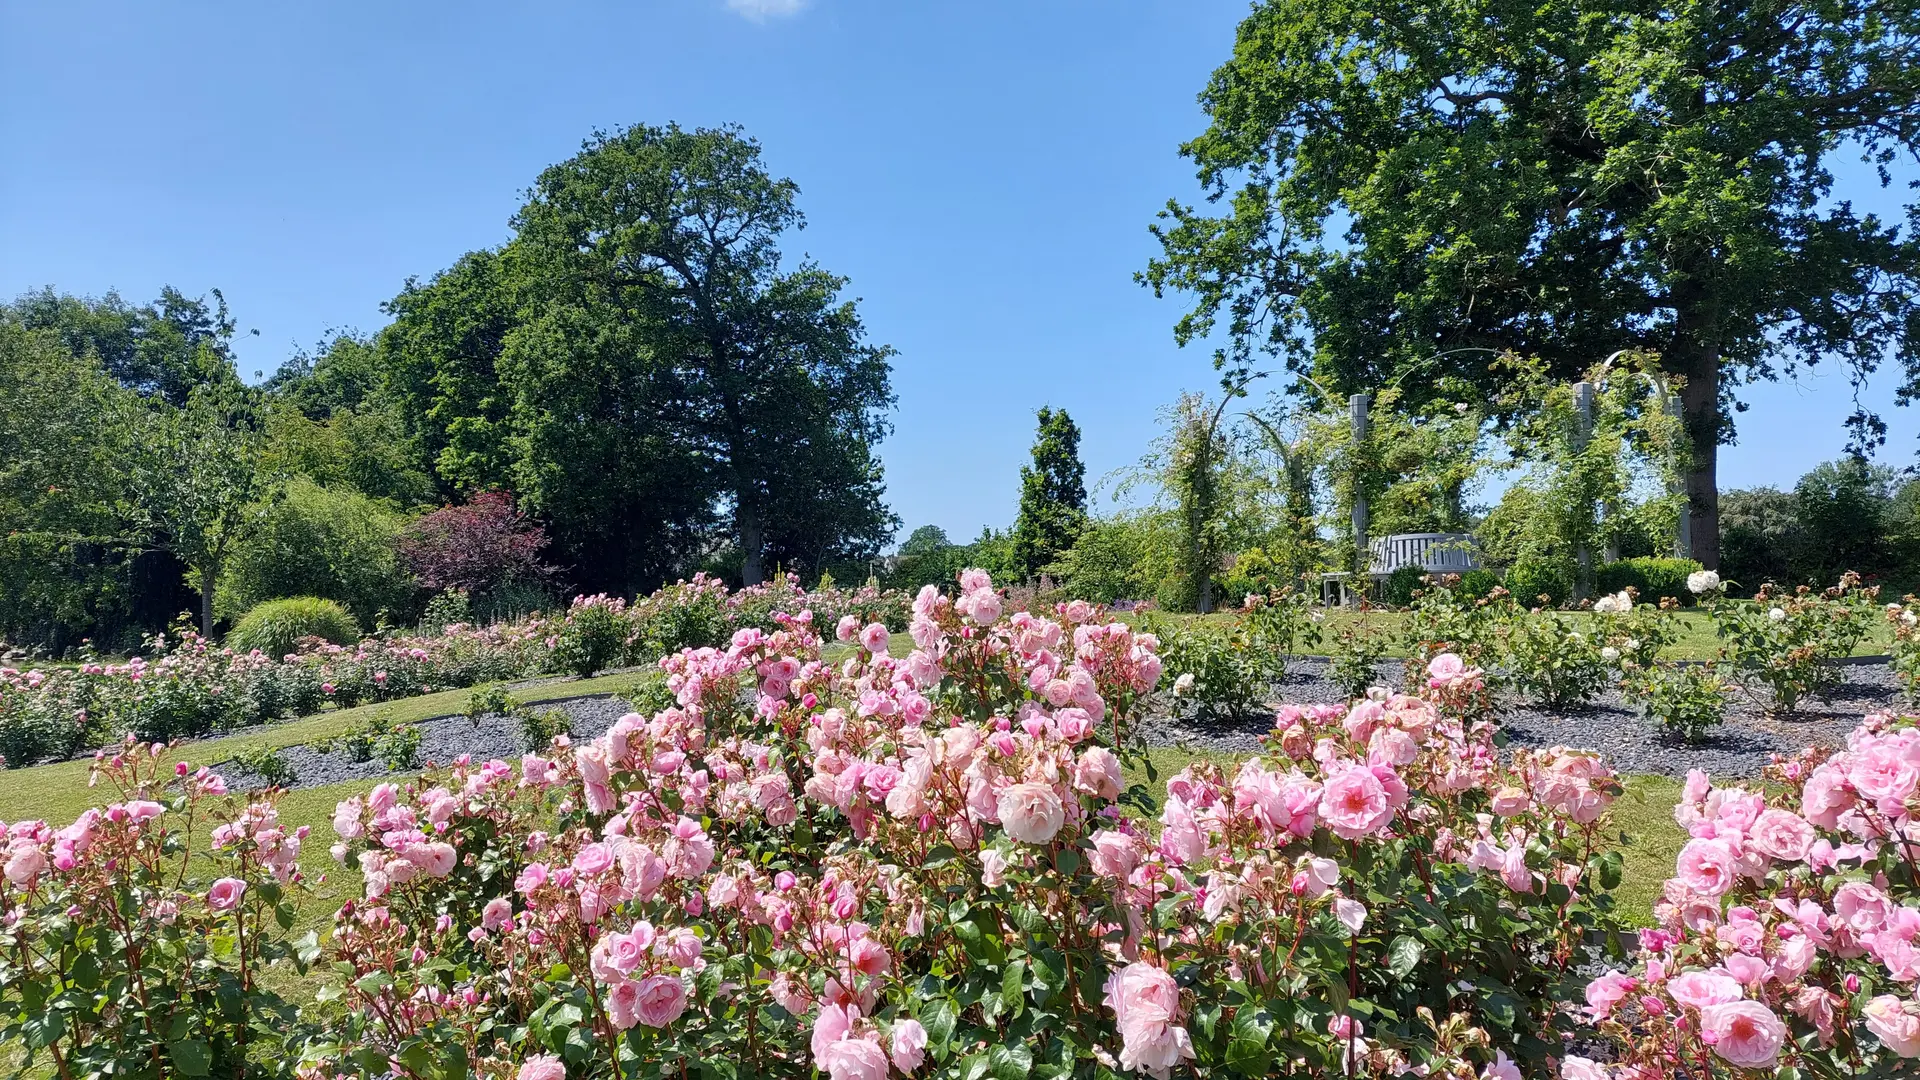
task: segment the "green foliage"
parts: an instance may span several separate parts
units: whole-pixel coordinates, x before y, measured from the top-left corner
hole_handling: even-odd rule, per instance
[[[501,684],[490,684],[471,691],[464,713],[470,721],[477,725],[482,717],[491,714],[512,721],[517,729],[521,748],[528,752],[542,752],[548,749],[556,736],[565,734],[570,730],[571,719],[564,709],[553,708],[541,709],[532,708],[511,696]]]
[[[241,617],[227,637],[227,645],[239,654],[257,650],[269,657],[277,659],[294,652],[302,638],[318,638],[339,645],[352,644],[360,639],[361,629],[350,614],[336,601],[315,597],[291,597],[262,602]]]
[[[1209,723],[1241,719],[1263,712],[1272,683],[1284,672],[1284,656],[1254,639],[1243,624],[1222,631],[1196,623],[1156,621],[1152,629],[1160,639],[1163,670],[1162,685],[1170,687],[1177,707],[1183,703]]]
[[[297,772],[277,748],[267,744],[254,744],[243,748],[234,754],[232,763],[259,781],[258,787],[285,789],[290,788],[298,779]]]
[[[375,625],[383,614],[399,618],[412,607],[416,586],[398,560],[394,547],[406,520],[387,505],[353,490],[332,490],[297,476],[258,509],[256,523],[235,545],[222,566],[216,613],[229,619],[268,600],[286,597],[322,597],[339,602],[364,625]]]
[[[1042,407],[1037,414],[1038,430],[1032,450],[1032,465],[1022,467],[1019,507],[1013,533],[1014,558],[1024,569],[1024,579],[1036,577],[1072,547],[1087,519],[1087,494],[1084,482],[1085,468],[1079,457],[1080,431],[1065,411]]]
[[[1473,666],[1486,666],[1498,642],[1497,628],[1501,619],[1514,616],[1512,601],[1505,598],[1489,602],[1486,593],[1476,592],[1469,582],[1472,574],[1488,572],[1475,570],[1465,575],[1447,575],[1428,579],[1423,587],[1415,593],[1404,632],[1410,655],[1425,663],[1442,652],[1453,652]]]
[[[505,487],[539,514],[577,586],[632,593],[726,543],[748,581],[760,581],[768,563],[816,570],[836,558],[866,558],[892,533],[895,523],[881,502],[882,474],[873,446],[889,431],[891,349],[869,343],[856,304],[842,295],[847,281],[804,259],[784,265],[780,243],[801,221],[795,183],[768,174],[757,143],[735,130],[640,126],[595,134],[573,158],[542,171],[514,220],[515,236],[501,251],[473,253],[429,284],[414,283],[389,306],[397,319],[378,342],[404,413],[444,483],[461,491]]]
[[[420,630],[424,633],[439,633],[450,625],[472,623],[473,611],[469,593],[465,589],[447,588],[435,594],[428,600],[419,623]]]
[[[1377,665],[1386,657],[1390,643],[1388,633],[1366,620],[1354,619],[1346,622],[1332,636],[1327,677],[1350,698],[1363,697],[1370,688],[1382,684]]]
[[[1892,628],[1891,666],[1902,686],[1909,701],[1920,701],[1920,610],[1916,610],[1917,598],[1909,593],[1900,603],[1887,605],[1885,615]]]
[[[1599,635],[1581,631],[1571,617],[1552,611],[1529,613],[1517,609],[1499,627],[1500,645],[1499,666],[1515,688],[1546,705],[1560,707],[1584,703],[1598,694],[1607,684],[1612,668],[1601,652],[1606,647]]]
[[[627,652],[634,635],[634,629],[625,616],[624,604],[601,597],[577,598],[557,633],[558,640],[553,653],[553,662],[558,669],[586,678],[620,662]]]
[[[1088,520],[1073,545],[1051,569],[1070,596],[1102,603],[1155,598],[1160,582],[1176,575],[1179,563],[1178,538],[1171,521],[1166,515],[1137,511]]]
[[[1501,580],[1498,574],[1493,571],[1485,569],[1473,569],[1460,574],[1457,590],[1466,597],[1481,599],[1488,597],[1495,588],[1501,587]]]
[[[1801,477],[1789,493],[1766,487],[1725,492],[1722,497],[1722,576],[1734,584],[1736,592],[1749,594],[1765,583],[1823,586],[1850,569],[1900,588],[1912,588],[1920,553],[1920,529],[1916,528],[1914,509],[1920,502],[1920,484],[1911,479],[1901,482],[1894,470],[1849,457],[1817,466]]]
[[[1423,567],[1416,565],[1398,567],[1379,584],[1381,602],[1391,607],[1402,608],[1409,606],[1413,601],[1416,591],[1421,588],[1428,575]]]
[[[1558,606],[1566,601],[1572,590],[1572,571],[1565,562],[1541,558],[1518,561],[1508,569],[1503,584],[1518,602],[1530,607],[1541,604],[1543,595],[1547,606]]]
[[[1232,51],[1200,95],[1210,126],[1184,146],[1211,206],[1170,203],[1155,231],[1164,248],[1141,277],[1152,289],[1190,292],[1194,304],[1175,326],[1177,341],[1224,340],[1220,363],[1244,371],[1277,354],[1339,392],[1400,382],[1412,389],[1466,378],[1493,394],[1509,380],[1470,348],[1490,345],[1541,358],[1563,382],[1618,348],[1659,351],[1662,371],[1682,377],[1692,484],[1709,484],[1732,418],[1722,406],[1738,383],[1815,362],[1846,364],[1857,380],[1895,354],[1915,377],[1917,239],[1830,196],[1832,155],[1865,152],[1889,181],[1888,163],[1920,148],[1920,32],[1908,3],[1850,0],[1782,16],[1776,7],[1483,0],[1418,12],[1376,2],[1261,0],[1241,23]],[[1717,533],[1710,496],[1696,499],[1695,552],[1710,564]],[[1877,419],[1864,409],[1853,420],[1857,440],[1878,438]]]
[[[1700,743],[1722,721],[1726,699],[1732,687],[1721,675],[1716,664],[1659,663],[1630,671],[1622,683],[1622,695],[1640,707],[1644,715],[1665,730],[1692,744]]]
[[[1838,661],[1851,655],[1874,621],[1877,587],[1862,587],[1858,575],[1846,574],[1836,586],[1818,593],[1804,585],[1790,591],[1763,585],[1751,601],[1732,600],[1722,593],[1711,594],[1708,605],[1726,660],[1751,694],[1763,687],[1767,692],[1764,700],[1775,712],[1792,713],[1806,696],[1825,697],[1840,681]]]
[[[417,766],[418,749],[422,736],[416,725],[399,721],[390,709],[381,708],[339,735],[316,741],[313,745],[321,753],[343,752],[353,763],[364,763],[378,759],[391,772],[409,771]]]
[[[1595,578],[1597,591],[1604,593],[1616,593],[1629,588],[1634,589],[1642,602],[1657,602],[1670,599],[1682,603],[1690,603],[1694,597],[1687,587],[1687,576],[1703,568],[1697,561],[1686,559],[1650,557],[1637,557],[1609,563],[1599,568]]]
[[[1245,599],[1244,616],[1248,638],[1254,647],[1280,657],[1310,650],[1320,640],[1322,613],[1313,597],[1300,590],[1286,588],[1263,594],[1250,594]],[[1284,673],[1283,668],[1275,667],[1275,678]]]

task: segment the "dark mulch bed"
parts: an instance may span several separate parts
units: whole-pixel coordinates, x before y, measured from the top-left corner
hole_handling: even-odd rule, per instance
[[[1600,750],[1620,772],[1684,776],[1689,769],[1701,768],[1716,776],[1755,776],[1774,753],[1791,753],[1807,745],[1840,746],[1866,713],[1901,707],[1900,689],[1888,664],[1877,662],[1842,665],[1843,680],[1828,701],[1806,701],[1795,715],[1773,716],[1758,701],[1738,692],[1731,701],[1723,724],[1697,746],[1661,733],[1611,688],[1586,705],[1555,710],[1533,704],[1513,694],[1498,695],[1496,715],[1512,746],[1539,747],[1562,745]],[[1161,716],[1148,722],[1148,740],[1159,745],[1184,745],[1237,752],[1253,752],[1271,725],[1270,714],[1209,723],[1194,717]],[[1308,657],[1289,661],[1286,678],[1272,689],[1271,703],[1341,702],[1345,694],[1325,678],[1327,660]],[[1393,660],[1378,666],[1382,686],[1401,684],[1402,662]]]

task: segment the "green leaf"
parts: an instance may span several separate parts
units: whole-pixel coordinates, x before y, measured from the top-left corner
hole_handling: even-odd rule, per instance
[[[1404,935],[1395,938],[1389,946],[1388,955],[1388,969],[1395,978],[1404,978],[1416,968],[1424,952],[1424,947],[1417,939]]]
[[[1031,1049],[1025,1041],[993,1047],[989,1052],[988,1057],[990,1074],[993,1080],[1023,1080],[1031,1074],[1033,1062]]]
[[[953,1002],[945,998],[934,1001],[922,1011],[918,1018],[927,1032],[930,1046],[942,1047],[952,1040],[958,1017],[958,1011]]]
[[[169,1044],[169,1054],[178,1072],[185,1076],[208,1076],[210,1071],[212,1062],[211,1049],[206,1042],[199,1040],[180,1040]]]
[[[1026,961],[1022,960],[1008,964],[1003,974],[1000,992],[1000,1002],[1004,1009],[1013,1017],[1018,1017],[1024,1008],[1025,1000],[1025,985]]]
[[[356,980],[354,984],[355,988],[363,993],[371,995],[392,986],[394,981],[390,975],[381,971],[375,971],[367,974]]]

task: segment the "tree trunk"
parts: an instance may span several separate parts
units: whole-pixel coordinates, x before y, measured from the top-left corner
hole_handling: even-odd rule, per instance
[[[1717,457],[1722,421],[1719,409],[1720,356],[1717,345],[1695,349],[1677,372],[1687,379],[1681,395],[1684,422],[1689,436],[1691,459],[1684,478],[1689,510],[1689,535],[1693,558],[1707,569],[1718,570],[1720,549],[1717,480]]]
[[[200,597],[200,627],[202,635],[210,640],[213,636],[213,617],[217,572],[214,568],[209,567],[201,570]]]
[[[764,543],[763,525],[758,511],[747,494],[737,496],[736,511],[736,522],[742,553],[742,579],[745,586],[759,585],[764,579],[763,555]]]

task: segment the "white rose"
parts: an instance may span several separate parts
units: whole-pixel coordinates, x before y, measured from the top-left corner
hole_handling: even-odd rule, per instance
[[[1716,572],[1708,570],[1702,570],[1691,573],[1687,579],[1687,585],[1690,591],[1696,595],[1704,595],[1718,589],[1722,581]]]

